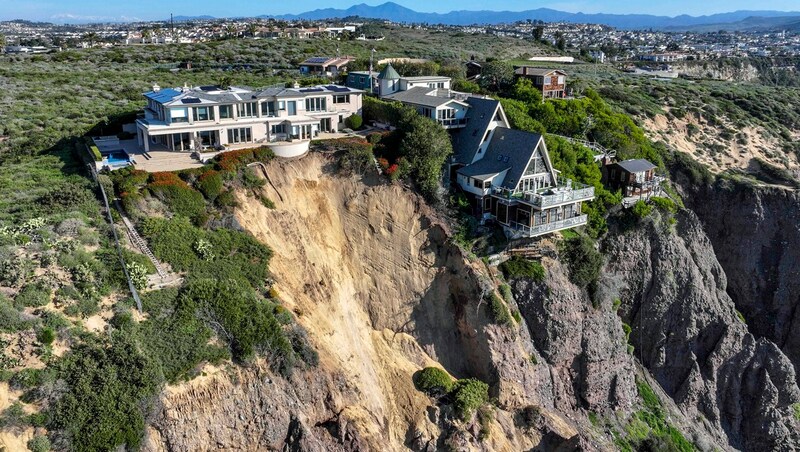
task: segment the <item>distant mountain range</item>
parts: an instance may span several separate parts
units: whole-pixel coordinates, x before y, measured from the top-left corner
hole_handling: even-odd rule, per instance
[[[800,12],[787,12],[767,10],[745,10],[701,16],[682,15],[673,17],[642,14],[594,14],[572,13],[543,8],[521,11],[470,11],[462,10],[445,13],[430,13],[418,12],[393,2],[389,2],[376,6],[357,4],[346,9],[324,8],[298,14],[264,15],[257,17],[290,20],[318,20],[336,18],[355,17],[390,20],[397,22],[457,25],[488,24],[509,23],[528,20],[540,20],[546,22],[561,22],[602,24],[623,29],[658,29],[685,30],[710,28],[710,30],[723,29],[734,30],[751,28],[760,30],[764,29],[779,28],[784,24],[800,21]],[[209,16],[200,16],[194,17],[178,16],[174,18],[179,21],[205,19],[214,19]]]

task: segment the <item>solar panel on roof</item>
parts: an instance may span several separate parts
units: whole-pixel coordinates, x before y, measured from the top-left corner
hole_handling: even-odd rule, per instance
[[[205,86],[200,86],[200,89],[203,91],[214,91],[219,90],[219,87],[217,86],[211,85],[207,85]]]
[[[337,92],[350,92],[350,89],[347,87],[340,86],[336,85],[332,85],[327,87],[330,91]]]
[[[306,63],[323,63],[329,60],[329,58],[325,57],[313,57],[306,60]]]
[[[305,89],[300,89],[299,92],[307,93],[312,92],[322,92],[325,90],[321,88],[303,88]]]
[[[185,98],[180,101],[184,104],[188,104],[201,103],[201,100],[197,98]]]

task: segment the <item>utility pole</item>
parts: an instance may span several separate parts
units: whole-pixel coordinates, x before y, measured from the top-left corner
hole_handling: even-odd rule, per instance
[[[172,12],[170,15],[171,33],[173,40],[175,36],[174,25],[174,18]]]
[[[376,51],[374,47],[371,51],[370,61],[369,74],[369,87],[370,93],[374,93],[373,74],[373,61],[374,55]]]

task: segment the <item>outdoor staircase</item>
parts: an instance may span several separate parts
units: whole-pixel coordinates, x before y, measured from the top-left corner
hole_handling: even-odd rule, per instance
[[[123,222],[125,224],[130,240],[142,253],[146,255],[153,264],[159,276],[163,279],[167,278],[168,274],[162,267],[160,263],[149,248],[145,240],[139,235],[131,221],[123,214],[118,203],[117,202],[117,207]]]

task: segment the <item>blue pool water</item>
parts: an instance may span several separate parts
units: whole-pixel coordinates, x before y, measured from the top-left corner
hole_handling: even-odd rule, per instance
[[[130,162],[130,158],[126,152],[122,150],[112,151],[103,156],[108,159],[107,160],[109,166],[113,166],[126,165]]]

